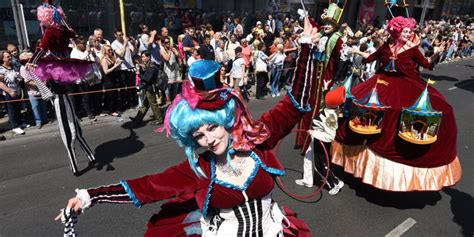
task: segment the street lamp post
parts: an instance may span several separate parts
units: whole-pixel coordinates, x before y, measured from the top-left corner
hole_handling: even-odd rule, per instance
[[[18,40],[19,48],[21,51],[25,49],[24,45],[23,34],[21,30],[20,17],[19,19],[18,8],[18,0],[11,0],[12,9],[14,18],[16,33]]]
[[[422,13],[420,19],[420,26],[423,26],[425,17],[426,15],[427,7],[428,9],[429,0],[424,0],[423,3],[422,9]]]
[[[120,13],[121,21],[122,32],[124,35],[125,38],[127,35],[126,31],[125,16],[124,6],[124,2],[123,0],[119,0]]]
[[[21,29],[24,46],[24,49],[30,49],[30,44],[28,36],[28,31],[25,18],[24,12],[24,8],[23,4],[19,4],[18,7],[19,17]]]

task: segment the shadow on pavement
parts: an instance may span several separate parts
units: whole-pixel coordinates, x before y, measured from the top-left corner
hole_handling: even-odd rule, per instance
[[[365,199],[369,202],[384,207],[393,207],[401,210],[408,209],[423,209],[426,205],[432,206],[436,205],[437,202],[441,200],[441,196],[439,192],[432,191],[426,192],[393,192],[377,189],[367,184],[361,182],[361,179],[353,177],[351,174],[344,172],[342,168],[333,164],[331,168],[336,175],[338,177],[345,182],[347,186],[356,191],[356,195]]]
[[[457,79],[452,77],[441,75],[435,75],[428,73],[422,73],[421,76],[426,79],[430,78],[431,79],[435,81],[446,81],[455,82],[460,81]]]
[[[461,233],[463,236],[470,237],[474,236],[474,216],[473,218],[474,210],[474,200],[472,196],[468,194],[455,189],[450,187],[443,189],[443,192],[451,197],[450,205],[451,203],[451,210],[454,216],[452,220],[462,228]]]
[[[105,166],[107,171],[116,170],[111,164],[115,158],[123,158],[131,155],[136,153],[140,151],[144,148],[144,143],[137,138],[139,138],[133,129],[145,126],[147,124],[140,124],[136,125],[131,122],[126,122],[121,126],[130,132],[129,136],[124,138],[115,140],[109,141],[100,145],[95,148],[95,154],[97,161],[97,170],[102,170]]]
[[[455,86],[461,89],[462,89],[472,92],[470,93],[474,93],[474,79],[468,79],[470,80],[465,80],[457,83],[453,85]]]

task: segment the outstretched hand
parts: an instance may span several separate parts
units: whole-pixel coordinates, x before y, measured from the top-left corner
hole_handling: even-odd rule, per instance
[[[68,200],[67,208],[71,208],[72,209],[77,213],[81,211],[82,202],[79,198],[75,197]],[[63,210],[65,209],[61,209],[60,208],[59,213],[54,219],[56,221],[60,221],[62,216],[63,216]]]
[[[305,17],[304,20],[304,29],[303,33],[311,36],[311,40],[313,44],[317,44],[319,41],[320,35],[318,31],[319,31],[319,29],[311,24],[309,17]]]

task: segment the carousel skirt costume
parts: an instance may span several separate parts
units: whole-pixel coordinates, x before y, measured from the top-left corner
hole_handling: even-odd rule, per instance
[[[72,103],[67,93],[66,86],[79,83],[89,74],[93,73],[93,68],[91,62],[87,61],[69,58],[69,43],[70,39],[75,37],[74,31],[68,27],[64,20],[64,15],[62,10],[46,2],[37,8],[39,20],[43,31],[43,37],[40,45],[31,59],[29,63],[37,66],[32,76],[35,80],[37,86],[42,95],[43,99],[52,99],[56,114],[60,134],[69,156],[71,169],[74,174],[78,174],[76,155],[74,145],[76,140],[78,140],[81,148],[87,155],[89,162],[95,162],[93,151],[82,136],[82,131]],[[45,84],[49,84],[50,88],[47,88]]]
[[[123,180],[118,184],[94,188],[77,190],[77,197],[81,199],[83,209],[98,203],[133,203],[138,207],[151,203],[167,199],[173,199],[162,206],[161,211],[150,219],[145,236],[311,236],[308,227],[301,219],[297,219],[295,213],[287,208],[279,206],[272,198],[272,191],[274,187],[274,178],[285,174],[284,168],[276,157],[272,150],[293,128],[301,118],[308,106],[312,77],[304,77],[310,68],[305,66],[310,57],[310,38],[306,37],[306,43],[302,43],[298,59],[300,67],[296,68],[291,91],[272,109],[264,114],[257,120],[252,119],[242,96],[238,91],[221,85],[219,78],[219,64],[213,61],[199,61],[193,64],[190,69],[191,82],[186,82],[183,86],[183,93],[176,98],[167,113],[164,129],[176,139],[184,147],[189,160],[169,168],[162,173],[151,175],[136,179]],[[173,121],[184,119],[174,117],[173,113],[187,105],[193,110],[199,109],[216,113],[222,108],[235,101],[235,119],[230,130],[229,154],[236,152],[246,152],[255,163],[250,175],[243,185],[238,185],[219,179],[216,174],[217,161],[214,153],[209,151],[194,156],[194,149],[183,144]]]
[[[385,111],[381,127],[382,133],[374,135],[362,135],[351,130],[347,119],[342,125],[337,132],[336,138],[332,145],[332,162],[343,167],[345,171],[352,174],[356,177],[361,178],[363,182],[379,189],[391,191],[431,191],[440,190],[444,187],[453,185],[461,179],[461,166],[457,155],[456,144],[457,129],[453,110],[441,93],[434,88],[427,85],[420,77],[419,66],[430,69],[434,68],[420,52],[416,41],[409,40],[404,51],[397,54],[393,52],[388,43],[383,45],[366,59],[365,64],[379,59],[381,66],[372,78],[352,88],[349,92],[359,101],[369,94],[376,87],[380,104],[392,107]],[[414,104],[425,89],[429,93],[432,109],[442,112],[442,118],[436,141],[428,145],[421,145],[410,143],[401,138],[398,133],[402,110]],[[393,29],[393,25],[399,23],[401,29],[408,26],[403,22],[414,19],[395,17],[389,24],[388,28]],[[376,85],[382,80],[383,84]]]

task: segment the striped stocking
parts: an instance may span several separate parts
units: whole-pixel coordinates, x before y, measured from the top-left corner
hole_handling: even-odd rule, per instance
[[[70,208],[65,208],[63,211],[63,216],[61,217],[61,221],[64,225],[64,237],[76,237],[77,235],[75,231],[74,227],[77,222],[77,214]]]

